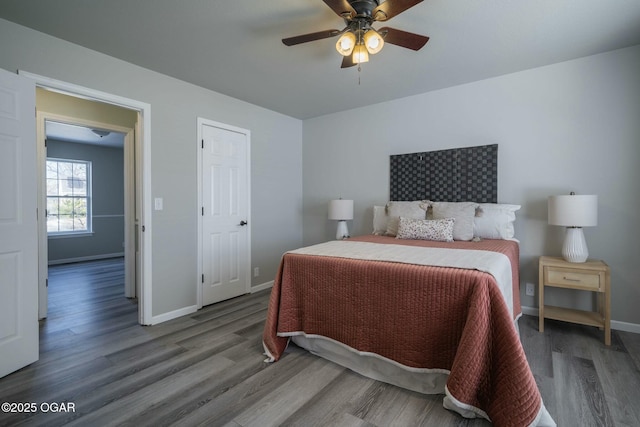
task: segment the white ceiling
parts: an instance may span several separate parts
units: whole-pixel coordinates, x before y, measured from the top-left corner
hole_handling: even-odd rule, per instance
[[[91,128],[59,122],[46,121],[45,132],[47,138],[77,143],[96,145],[114,148],[123,148],[125,135],[118,132],[109,132],[106,134],[98,135],[102,129],[96,129],[98,133],[94,132]]]
[[[357,67],[340,69],[341,58],[335,49],[335,38],[289,47],[281,43],[282,38],[328,29],[343,29],[344,23],[320,0],[55,0],[0,0],[0,17],[127,61],[293,117],[303,119],[417,94],[634,45],[640,44],[640,0],[426,0],[392,19],[383,25],[429,36],[431,40],[418,53],[389,44],[358,72]]]

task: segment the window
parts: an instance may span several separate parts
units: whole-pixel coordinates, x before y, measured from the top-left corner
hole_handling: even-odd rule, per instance
[[[91,217],[91,162],[87,161],[60,159],[48,158],[46,162],[47,223],[47,230],[49,235],[75,234],[88,233],[92,232]]]

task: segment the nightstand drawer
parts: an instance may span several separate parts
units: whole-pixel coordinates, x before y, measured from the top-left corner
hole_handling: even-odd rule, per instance
[[[589,290],[602,291],[603,282],[601,279],[601,275],[596,271],[592,272],[581,270],[576,270],[553,267],[545,267],[546,283],[551,285]]]

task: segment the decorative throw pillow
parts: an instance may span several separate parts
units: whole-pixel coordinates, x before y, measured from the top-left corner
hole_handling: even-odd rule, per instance
[[[455,223],[453,233],[454,240],[470,241],[474,236],[474,218],[476,214],[476,209],[479,205],[473,202],[429,202],[433,213],[433,219],[455,218]]]
[[[399,219],[402,215],[402,217],[418,219],[426,219],[425,212],[419,205],[424,201],[391,201],[386,204],[388,218],[387,225],[386,235],[391,236],[396,236],[398,231]]]
[[[480,203],[478,213],[474,220],[474,236],[487,239],[513,239],[515,234],[514,227],[514,222],[516,218],[515,212],[521,208],[521,205],[506,204]]]
[[[401,239],[410,239],[427,240],[451,242],[454,241],[453,234],[455,219],[451,218],[435,220],[417,219],[400,217],[398,231],[396,238]]]

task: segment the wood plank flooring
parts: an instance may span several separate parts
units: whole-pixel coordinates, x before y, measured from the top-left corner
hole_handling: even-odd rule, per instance
[[[35,402],[39,410],[34,413],[0,413],[0,425],[60,426],[64,425],[205,426],[488,426],[485,420],[467,420],[442,408],[442,395],[426,396],[368,379],[292,346],[279,363],[264,364],[261,336],[270,291],[263,291],[210,306],[192,315],[151,327],[137,325],[137,302],[123,297],[123,260],[114,259],[50,267],[49,277],[49,317],[41,323],[41,352],[39,361],[0,380],[0,402]],[[602,330],[547,320],[544,334],[537,331],[537,318],[525,316],[519,321],[523,345],[546,405],[559,426],[640,426],[640,335],[613,331],[611,348],[603,345]],[[73,404],[75,410],[70,412],[41,411],[41,403],[62,403]]]

